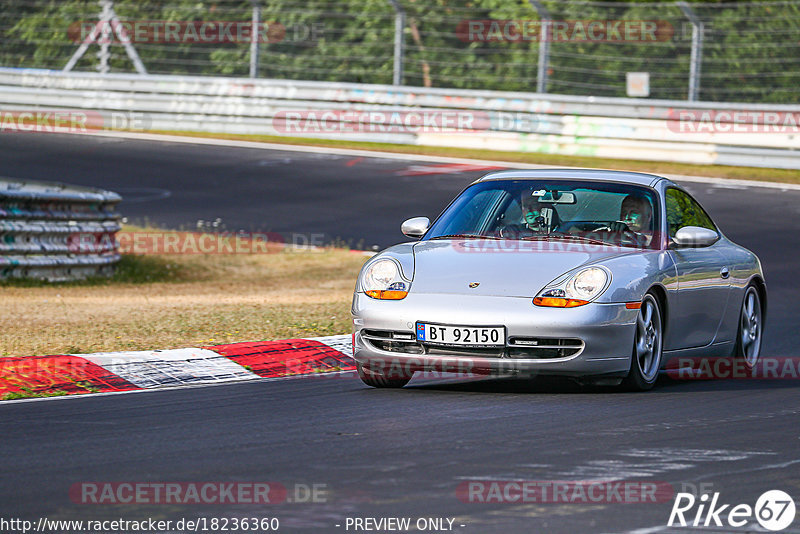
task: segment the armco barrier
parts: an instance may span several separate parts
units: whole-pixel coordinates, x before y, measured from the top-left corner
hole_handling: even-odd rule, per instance
[[[34,110],[82,110],[93,114],[88,121],[90,129],[174,130],[328,138],[618,158],[800,169],[800,123],[800,106],[696,102],[446,89],[282,80],[86,73],[0,68],[0,114]],[[478,125],[468,131],[434,131],[409,128],[382,128],[378,123],[367,129],[335,118],[324,124],[296,129],[287,127],[286,113],[364,111],[387,112],[434,112],[438,110],[474,112]],[[753,124],[754,117],[768,124]]]
[[[13,278],[30,278],[58,281],[81,279],[91,276],[110,276],[114,271],[114,265],[121,258],[117,250],[115,234],[120,229],[119,216],[114,209],[122,198],[113,192],[46,182],[23,181],[0,177],[0,279]]]

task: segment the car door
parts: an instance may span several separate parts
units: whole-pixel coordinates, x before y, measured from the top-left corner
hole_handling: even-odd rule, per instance
[[[672,246],[670,252],[676,265],[678,280],[677,309],[671,311],[669,318],[670,334],[668,350],[705,346],[713,341],[723,318],[730,292],[729,271],[725,257],[721,251],[722,244],[718,241],[710,246],[693,248]],[[666,213],[669,237],[673,238],[678,230],[686,226],[697,226],[713,230],[718,233],[716,226],[700,205],[684,191],[670,186],[665,192]]]

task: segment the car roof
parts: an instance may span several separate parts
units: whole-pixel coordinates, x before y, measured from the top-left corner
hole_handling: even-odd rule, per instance
[[[606,181],[632,184],[652,187],[656,182],[667,179],[661,176],[647,173],[599,169],[575,169],[554,168],[550,169],[522,170],[508,170],[493,172],[479,178],[476,182],[495,180],[522,179],[550,179]]]

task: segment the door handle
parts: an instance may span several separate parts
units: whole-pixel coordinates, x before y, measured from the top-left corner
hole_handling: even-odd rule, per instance
[[[720,270],[720,274],[721,278],[726,279],[728,279],[730,275],[730,271],[729,271],[728,267],[724,267]]]

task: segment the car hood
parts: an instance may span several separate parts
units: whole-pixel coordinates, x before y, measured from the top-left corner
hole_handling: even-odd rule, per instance
[[[446,240],[432,240],[416,243],[413,248],[414,262],[414,274],[411,293],[458,294],[531,298],[550,282],[564,274],[583,265],[616,256],[631,254],[631,249],[562,241],[503,241],[460,239]],[[469,285],[478,283],[472,289]]]

